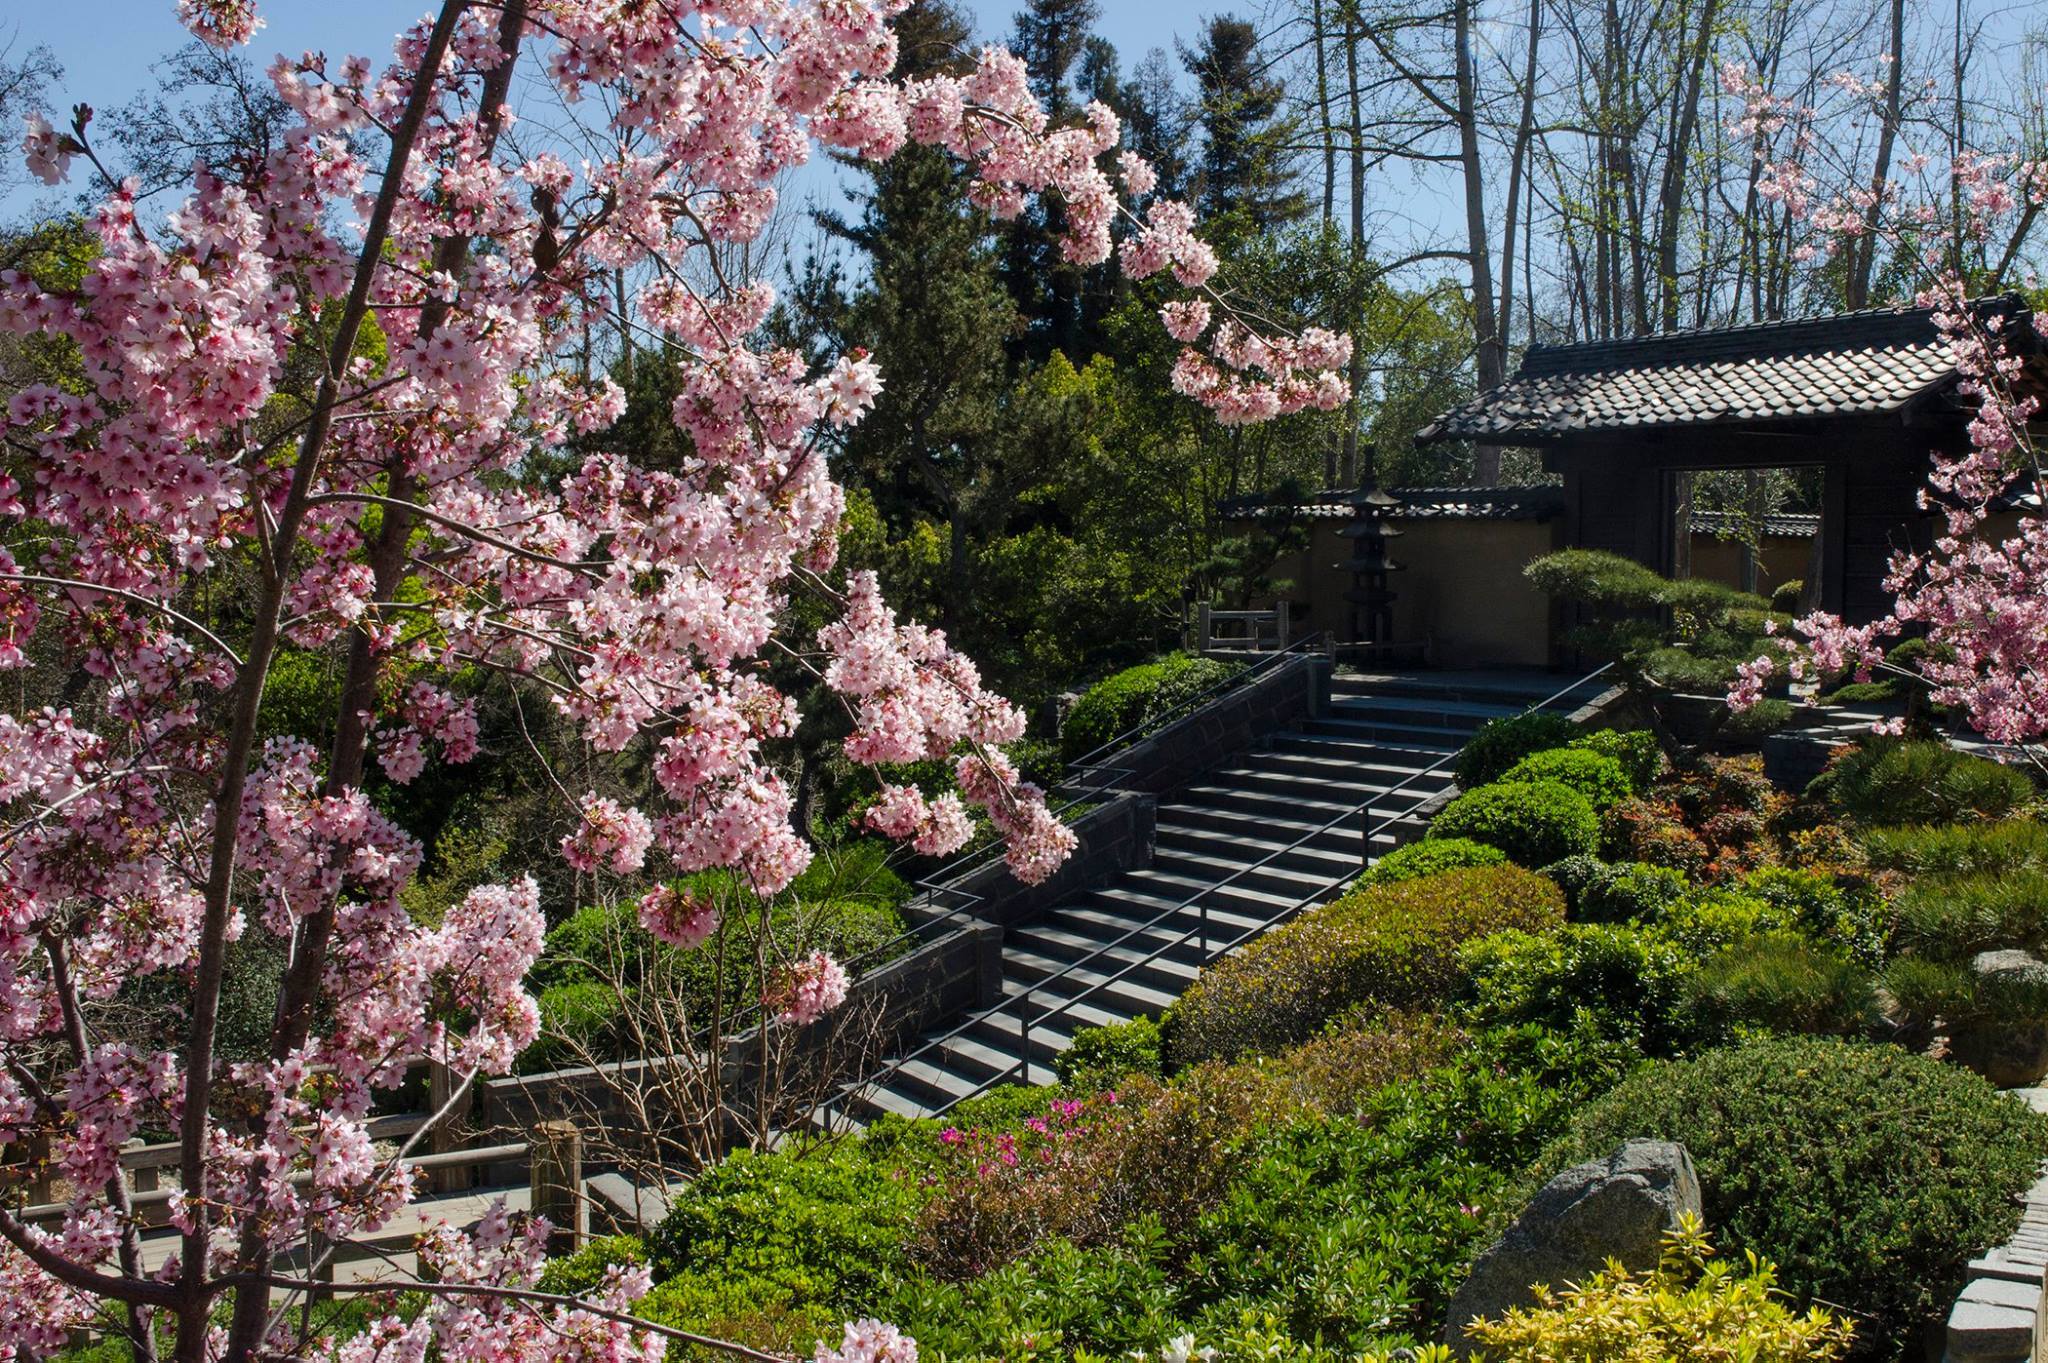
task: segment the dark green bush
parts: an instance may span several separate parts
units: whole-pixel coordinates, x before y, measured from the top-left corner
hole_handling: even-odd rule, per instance
[[[566,1295],[581,1295],[600,1285],[612,1267],[636,1267],[647,1262],[645,1247],[639,1238],[627,1234],[593,1238],[573,1253],[549,1259],[543,1271],[539,1286],[541,1291]]]
[[[1865,1038],[1875,1034],[1881,1023],[1874,980],[1867,970],[1833,951],[1824,949],[1797,935],[1782,934],[1739,941],[1718,952],[1693,973],[1686,984],[1686,1011],[1697,1039],[1711,1045],[1751,1033],[1772,1032]]]
[[[1500,848],[1517,866],[1544,867],[1570,856],[1595,853],[1600,843],[1600,821],[1591,803],[1582,794],[1553,780],[1482,786],[1457,797],[1433,820],[1428,838],[1466,838]]]
[[[1790,614],[1798,610],[1801,596],[1804,590],[1804,581],[1799,579],[1792,579],[1778,585],[1771,593],[1769,598],[1773,610]]]
[[[1791,726],[1797,715],[1796,707],[1789,701],[1777,698],[1764,698],[1746,709],[1730,712],[1719,733],[1723,739],[1752,742]]]
[[[1597,856],[1581,854],[1568,857],[1540,869],[1543,874],[1558,884],[1565,897],[1568,913],[1576,914],[1580,897],[1590,885],[1608,869],[1609,864]]]
[[[1676,692],[1687,694],[1717,696],[1725,694],[1736,678],[1736,666],[1742,659],[1701,654],[1686,648],[1668,647],[1654,650],[1645,661],[1644,671],[1660,684]]]
[[[1142,1016],[1120,1023],[1077,1030],[1068,1049],[1054,1059],[1054,1068],[1063,1083],[1085,1087],[1111,1084],[1127,1074],[1160,1075],[1163,1062],[1161,1035],[1157,1021],[1149,1017]]]
[[[1605,729],[1593,731],[1573,740],[1570,747],[1599,753],[1617,760],[1630,781],[1631,793],[1640,793],[1650,787],[1664,767],[1664,756],[1655,734],[1648,729],[1626,730]]]
[[[1609,922],[1650,921],[1661,916],[1687,894],[1690,886],[1684,874],[1676,869],[1639,862],[1607,864],[1589,878],[1578,895],[1575,917],[1586,922]]]
[[[1587,749],[1569,747],[1543,751],[1524,758],[1498,779],[1503,784],[1545,781],[1555,781],[1583,794],[1597,813],[1632,794],[1633,787],[1630,779],[1617,759]]]
[[[1966,824],[1881,826],[1864,829],[1857,837],[1873,867],[1904,872],[1915,877],[1985,875],[2006,875],[2020,872],[2048,870],[2048,823],[2025,818]]]
[[[1564,716],[1546,712],[1531,712],[1516,716],[1493,719],[1479,727],[1458,754],[1453,770],[1459,788],[1469,792],[1492,782],[1530,754],[1566,745],[1581,731]]]
[[[1090,687],[1069,709],[1061,725],[1060,746],[1067,759],[1077,758],[1097,749],[1119,735],[1161,717],[1202,692],[1243,670],[1243,665],[1178,653],[1119,672]]]
[[[1608,924],[1571,924],[1555,934],[1498,933],[1468,942],[1460,952],[1460,965],[1467,977],[1465,995],[1474,1026],[1537,1024],[1563,1031],[1583,1024],[1652,1055],[1671,1054],[1682,1040],[1677,1023],[1683,983],[1693,964],[1685,952],[1655,930]]]
[[[1335,1017],[1362,1005],[1404,1009],[1445,998],[1458,980],[1457,947],[1469,938],[1505,928],[1540,931],[1557,926],[1563,919],[1562,897],[1554,884],[1539,875],[1510,866],[1468,868],[1357,891],[1264,934],[1239,951],[1208,967],[1168,1013],[1167,1046],[1171,1067],[1282,1049],[1308,1039]]]
[[[2048,949],[2048,871],[2027,871],[2001,875],[1985,874],[1919,880],[1909,886],[1899,900],[1901,946],[1935,959],[1960,960],[1986,949],[2017,947],[2038,953]]]
[[[1652,1067],[1592,1104],[1532,1169],[1527,1191],[1570,1164],[1606,1155],[1627,1138],[1652,1136],[1685,1144],[1700,1173],[1706,1221],[1727,1255],[1755,1251],[1779,1264],[1781,1285],[1800,1298],[1838,1304],[1858,1315],[1858,1347],[1868,1355],[1907,1356],[1921,1349],[1921,1328],[1947,1314],[1972,1255],[2007,1238],[2019,1221],[2018,1195],[2031,1184],[2048,1149],[2048,1122],[1974,1075],[1892,1046],[1802,1037],[1765,1040]]]
[[[2025,771],[1949,747],[1944,742],[1870,738],[1840,754],[1809,788],[1807,794],[1820,796],[1865,824],[1940,824],[1976,819],[2003,819],[2025,806],[2037,793]]]
[[[1456,869],[1504,864],[1508,859],[1500,849],[1466,839],[1445,838],[1423,840],[1400,847],[1375,861],[1352,888],[1391,883],[1433,875]]]

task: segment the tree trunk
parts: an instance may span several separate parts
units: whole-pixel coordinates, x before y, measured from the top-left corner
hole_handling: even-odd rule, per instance
[[[1685,179],[1696,128],[1703,75],[1709,56],[1719,0],[1704,0],[1697,40],[1687,57],[1671,146],[1667,156],[1659,195],[1657,261],[1661,322],[1665,330],[1676,330],[1680,324],[1680,293],[1678,283],[1679,232],[1685,196]]]
[[[1345,11],[1345,54],[1348,107],[1350,170],[1350,320],[1355,326],[1364,305],[1361,290],[1365,264],[1365,165],[1361,92],[1359,82],[1358,50],[1361,23],[1355,0],[1347,0]],[[1350,391],[1343,445],[1341,486],[1357,486],[1361,480],[1359,441],[1365,372],[1365,347],[1354,345],[1348,371]]]
[[[1472,50],[1473,0],[1453,0],[1457,126],[1462,171],[1476,351],[1475,360],[1477,390],[1483,394],[1499,387],[1505,376],[1505,351],[1498,327],[1486,210],[1478,119],[1477,76]],[[1474,479],[1483,486],[1499,482],[1501,452],[1498,446],[1475,447]]]
[[[1862,240],[1853,244],[1849,275],[1845,287],[1845,305],[1852,310],[1868,307],[1878,244],[1878,228],[1883,209],[1883,193],[1892,160],[1901,114],[1904,67],[1904,0],[1892,0],[1890,11],[1890,51],[1892,60],[1870,187],[1873,200],[1868,210],[1867,230]]]
[[[1513,327],[1516,232],[1534,125],[1535,87],[1544,0],[1529,0],[1527,47],[1524,67],[1521,105],[1513,151],[1510,160],[1508,190],[1506,195],[1500,287],[1500,324],[1504,349]]]

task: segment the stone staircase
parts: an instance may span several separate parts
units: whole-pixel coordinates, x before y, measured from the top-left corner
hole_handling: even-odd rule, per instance
[[[1416,810],[1450,785],[1449,760],[1480,723],[1517,713],[1553,694],[1569,680],[1542,673],[1337,674],[1327,714],[1280,734],[1158,802],[1153,862],[1013,928],[1004,940],[1002,1001],[963,1022],[927,1033],[876,1078],[819,1115],[819,1123],[835,1130],[857,1128],[882,1113],[927,1117],[1004,1081],[1050,1082],[1052,1060],[1081,1028],[1157,1013],[1178,998],[1204,965],[1244,939],[1336,893],[1362,870],[1367,828],[1375,858],[1419,836],[1427,825]],[[1567,711],[1601,689],[1590,684],[1560,703]]]

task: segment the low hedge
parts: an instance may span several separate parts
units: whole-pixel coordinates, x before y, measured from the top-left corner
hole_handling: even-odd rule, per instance
[[[1498,848],[1520,867],[1543,867],[1572,856],[1596,853],[1600,843],[1600,821],[1591,802],[1582,794],[1555,780],[1541,780],[1483,786],[1455,798],[1432,822],[1428,838],[1466,838]]]
[[[1688,1149],[1700,1174],[1706,1221],[1730,1256],[1752,1251],[1779,1264],[1781,1284],[1797,1297],[1843,1307],[1859,1316],[1857,1352],[1865,1356],[1917,1356],[1923,1327],[1945,1316],[1973,1255],[2004,1240],[2019,1223],[2018,1195],[2032,1183],[2048,1150],[2048,1122],[1973,1074],[1893,1046],[1800,1037],[1759,1041],[1651,1067],[1583,1110],[1567,1136],[1544,1153],[1525,1180],[1526,1193],[1569,1165],[1604,1156],[1629,1137],[1676,1140]]]
[[[1688,1029],[1702,1041],[1710,1044],[1766,1032],[1859,1038],[1876,1036],[1882,1021],[1874,977],[1866,968],[1797,934],[1781,934],[1735,942],[1706,961],[1685,983]]]
[[[1467,868],[1357,891],[1271,931],[1206,970],[1167,1014],[1167,1054],[1173,1067],[1275,1051],[1307,1040],[1338,1015],[1362,1006],[1408,1008],[1445,999],[1458,979],[1457,948],[1470,938],[1510,927],[1538,933],[1562,924],[1563,896],[1549,879],[1513,866]]]
[[[1571,924],[1556,933],[1501,932],[1465,943],[1459,955],[1469,1018],[1477,1026],[1538,1024],[1564,1032],[1590,1024],[1598,1035],[1627,1043],[1649,1055],[1674,1054],[1683,1039],[1680,1013],[1685,981],[1694,962],[1683,949],[1655,930],[1611,924]]]
[[[1153,662],[1126,669],[1092,685],[1069,709],[1061,725],[1060,744],[1064,756],[1071,760],[1095,750],[1121,734],[1164,715],[1191,698],[1243,670],[1242,664],[1213,660],[1177,652]]]

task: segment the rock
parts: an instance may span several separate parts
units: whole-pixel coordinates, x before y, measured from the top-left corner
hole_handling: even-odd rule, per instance
[[[1531,1305],[1536,1283],[1556,1288],[1585,1279],[1614,1258],[1633,1271],[1646,1271],[1658,1265],[1664,1233],[1677,1225],[1684,1214],[1701,1214],[1701,1191],[1692,1160],[1682,1144],[1638,1138],[1624,1143],[1612,1155],[1568,1168],[1546,1184],[1502,1236],[1476,1259],[1470,1276],[1448,1307],[1445,1342],[1462,1353],[1469,1349],[1464,1330],[1474,1317],[1498,1318],[1510,1308]]]
[[[2048,1019],[1991,1018],[1949,1029],[1949,1058],[1981,1074],[1999,1088],[2016,1088],[2034,1084],[2048,1074]],[[2048,963],[2022,950],[2011,949],[1980,952],[1972,959],[1971,970],[1981,978],[1999,976],[2012,977],[2032,985],[2048,984]]]

